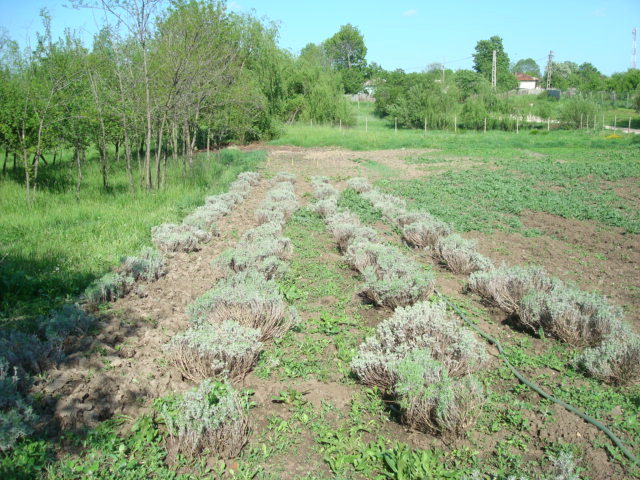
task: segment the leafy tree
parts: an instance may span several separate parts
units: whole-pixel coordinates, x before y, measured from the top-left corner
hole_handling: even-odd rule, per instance
[[[344,86],[346,93],[357,93],[361,89],[366,73],[366,57],[367,49],[365,45],[364,39],[358,28],[350,24],[347,24],[341,27],[339,31],[323,43],[327,56],[331,61],[333,66],[341,73]]]
[[[482,75],[491,82],[492,74],[492,65],[493,51],[496,50],[497,75],[496,82],[498,90],[504,91],[513,89],[517,87],[517,82],[514,75],[509,70],[510,61],[508,56],[504,50],[502,39],[498,36],[492,36],[491,39],[478,41],[475,48],[474,59],[474,70]]]
[[[456,85],[460,91],[461,99],[466,100],[469,96],[478,95],[489,91],[491,88],[490,82],[480,73],[470,70],[457,70],[454,79]]]
[[[514,75],[515,74],[521,73],[539,78],[541,77],[541,72],[540,68],[538,64],[534,59],[530,58],[521,59],[512,66],[511,71]]]

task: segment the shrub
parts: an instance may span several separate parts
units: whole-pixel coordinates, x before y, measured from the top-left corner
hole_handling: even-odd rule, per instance
[[[263,203],[268,203],[270,202],[275,203],[285,201],[296,202],[295,193],[291,184],[287,183],[280,183],[268,191],[265,202]]]
[[[220,280],[216,286],[197,299],[189,308],[190,319],[197,324],[208,322],[213,324],[231,320],[247,327],[260,329],[262,333],[259,341],[264,341],[281,335],[291,327],[294,321],[293,315],[287,311],[286,304],[274,281],[265,279],[260,273],[248,270]]]
[[[214,235],[218,235],[217,227],[215,223],[220,217],[219,215],[215,214],[212,215],[210,211],[204,207],[199,207],[193,212],[185,217],[182,222],[184,226],[196,228],[208,232]]]
[[[433,359],[443,364],[450,376],[462,376],[477,370],[487,362],[487,356],[485,347],[470,330],[461,327],[460,322],[446,310],[445,304],[440,303],[421,302],[409,307],[397,308],[392,317],[378,324],[375,337],[368,337],[359,349],[351,364],[352,370],[365,385],[375,385],[386,390],[393,388],[397,381],[396,365],[411,351],[417,349],[428,350]]]
[[[589,375],[606,383],[616,385],[625,385],[640,382],[640,336],[632,332],[628,329],[625,333],[608,336],[598,347],[585,349],[576,362],[579,368]]]
[[[246,180],[242,179],[241,180],[237,180],[231,184],[230,189],[229,187],[229,192],[233,193],[237,193],[243,196],[243,199],[249,193],[252,188],[252,183]]]
[[[279,237],[282,232],[282,224],[275,222],[267,222],[269,223],[264,223],[245,232],[239,242],[244,245],[248,245],[266,238]]]
[[[0,360],[4,359],[12,366],[35,373],[39,373],[50,363],[51,359],[52,347],[47,342],[43,342],[35,335],[13,330],[4,330],[0,332]]]
[[[352,177],[347,182],[348,187],[358,192],[359,193],[363,193],[368,191],[372,189],[371,185],[367,179],[363,177]]]
[[[522,300],[519,309],[520,322],[535,331],[541,328],[548,335],[568,343],[573,346],[595,346],[600,344],[605,337],[623,330],[622,322],[623,314],[620,308],[612,306],[602,297],[596,294],[588,293],[566,286],[559,282],[548,292],[531,291]]]
[[[250,184],[250,185],[255,186],[259,183],[260,179],[260,174],[256,172],[243,172],[238,175],[237,179],[234,183],[233,185],[240,181],[245,181]]]
[[[166,425],[169,435],[175,440],[178,452],[188,457],[194,457],[205,449],[223,458],[231,458],[237,456],[242,448],[248,442],[249,432],[249,422],[247,417],[248,403],[247,399],[233,388],[227,381],[221,382],[209,380],[204,380],[198,387],[187,392],[172,404],[164,404],[159,412]]]
[[[403,222],[407,221],[416,215],[408,214],[398,219],[398,223],[402,226],[402,230],[403,238],[411,245],[418,248],[434,247],[438,240],[451,234],[451,227],[446,223],[432,217],[426,216],[421,219],[403,225]]]
[[[312,210],[320,215],[325,218],[326,218],[337,213],[337,200],[334,198],[327,198],[329,199],[319,200],[312,206]]]
[[[525,267],[507,267],[504,266],[485,271],[478,271],[471,274],[469,281],[468,288],[509,314],[518,313],[521,300],[530,290],[541,292],[549,291],[557,282],[546,274],[542,268],[533,266]]]
[[[285,213],[280,210],[273,209],[273,204],[270,208],[261,208],[255,211],[255,217],[259,224],[272,223],[276,223],[282,225],[285,221]]]
[[[232,321],[225,321],[220,325],[203,324],[175,336],[166,346],[173,362],[186,378],[195,381],[212,377],[225,376],[230,378],[243,377],[248,373],[256,362],[262,346],[258,339],[261,333],[259,330],[246,327]]]
[[[10,367],[9,363],[6,358],[0,357],[0,451],[5,452],[13,448],[17,440],[30,434],[33,430],[32,426],[36,420],[36,416],[31,407],[22,396],[18,390],[20,384],[17,369]]]
[[[425,299],[433,293],[434,283],[434,276],[432,272],[424,270],[421,266],[403,255],[395,247],[373,243],[365,239],[357,239],[352,241],[346,251],[345,258],[349,264],[358,270],[364,276],[364,287],[362,293],[377,305],[383,305],[393,308],[410,304]]]
[[[73,337],[84,337],[95,323],[95,318],[87,313],[76,304],[64,304],[60,309],[52,311],[49,316],[39,319],[39,326],[48,342],[50,347],[60,352],[65,352],[71,344]]]
[[[134,282],[133,277],[123,273],[110,272],[93,282],[84,292],[84,299],[91,304],[95,304],[113,301],[126,295],[129,291]]]
[[[138,256],[126,257],[122,262],[122,271],[136,281],[142,278],[147,281],[155,281],[166,273],[165,270],[164,259],[161,253],[154,249],[149,247],[144,247]]]
[[[334,223],[331,228],[331,231],[339,247],[343,252],[347,250],[348,246],[353,242],[357,240],[366,240],[370,242],[374,242],[378,241],[378,235],[375,229],[351,223]]]
[[[334,229],[340,225],[346,224],[355,225],[360,225],[360,221],[357,215],[349,211],[342,211],[332,215],[328,216],[326,220],[327,227],[333,236]]]
[[[230,249],[225,251],[213,262],[212,266],[237,272],[251,269],[261,273],[267,278],[271,278],[285,273],[289,266],[283,261],[289,258],[292,252],[291,241],[285,237],[266,237],[250,243],[240,243],[236,249]]]
[[[414,223],[418,222],[427,221],[432,221],[436,219],[430,214],[426,212],[418,211],[408,212],[397,217],[396,222],[401,228]]]
[[[279,172],[274,178],[275,183],[276,182],[287,182],[292,184],[295,183],[296,178],[295,175],[287,172]]]
[[[395,196],[383,193],[376,190],[370,190],[363,193],[362,196],[367,199],[373,204],[375,208],[379,209],[388,220],[395,223],[400,216],[406,214],[406,202],[402,199]]]
[[[333,198],[337,199],[339,193],[336,188],[331,185],[327,183],[321,183],[314,186],[315,190],[315,197],[319,199],[326,199]]]
[[[475,250],[477,243],[473,240],[467,240],[457,234],[452,234],[437,241],[434,254],[437,259],[448,267],[453,273],[466,274],[481,270],[488,270],[493,267],[491,261],[480,254]]]
[[[160,251],[180,251],[189,252],[197,250],[199,242],[208,242],[211,238],[211,234],[199,228],[186,224],[181,225],[173,224],[161,224],[163,225],[153,227],[151,230],[152,241]]]
[[[470,375],[459,379],[452,379],[443,364],[433,359],[428,350],[419,350],[411,351],[397,366],[398,380],[395,390],[401,409],[402,419],[407,425],[420,431],[442,436],[461,436],[475,423],[476,418],[475,413],[484,402],[483,390],[479,382]]]
[[[325,184],[329,183],[330,179],[326,176],[314,176],[312,177],[311,178],[311,182],[314,186],[322,184]]]

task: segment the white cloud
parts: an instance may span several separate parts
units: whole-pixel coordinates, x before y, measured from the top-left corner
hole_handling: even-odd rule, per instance
[[[415,16],[413,15],[417,14],[417,10],[413,9],[412,9],[405,11],[403,14],[403,16],[409,17],[410,16]]]

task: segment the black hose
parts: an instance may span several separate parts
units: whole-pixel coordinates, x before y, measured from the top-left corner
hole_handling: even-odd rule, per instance
[[[543,397],[561,406],[580,417],[584,420],[593,425],[609,437],[614,444],[618,447],[627,458],[640,467],[640,461],[623,443],[607,426],[602,423],[581,410],[568,404],[546,392],[540,387],[526,378],[516,369],[512,365],[507,358],[499,341],[486,333],[473,324],[456,305],[449,301],[447,297],[436,291],[435,293],[451,308],[456,312],[468,326],[490,343],[496,346],[503,361],[520,382],[526,385]]]

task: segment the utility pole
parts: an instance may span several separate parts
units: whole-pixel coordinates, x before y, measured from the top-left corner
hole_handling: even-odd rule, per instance
[[[441,65],[442,67],[442,83],[444,86],[445,78],[445,60],[443,57],[443,61]]]
[[[632,30],[632,50],[631,67],[632,69],[636,69],[636,28],[635,26]]]
[[[497,80],[497,61],[496,50],[493,50],[492,61],[492,87],[495,91],[496,88]]]
[[[549,54],[547,68],[547,81],[546,88],[548,91],[551,87],[552,64],[553,56],[553,51],[550,51]]]

